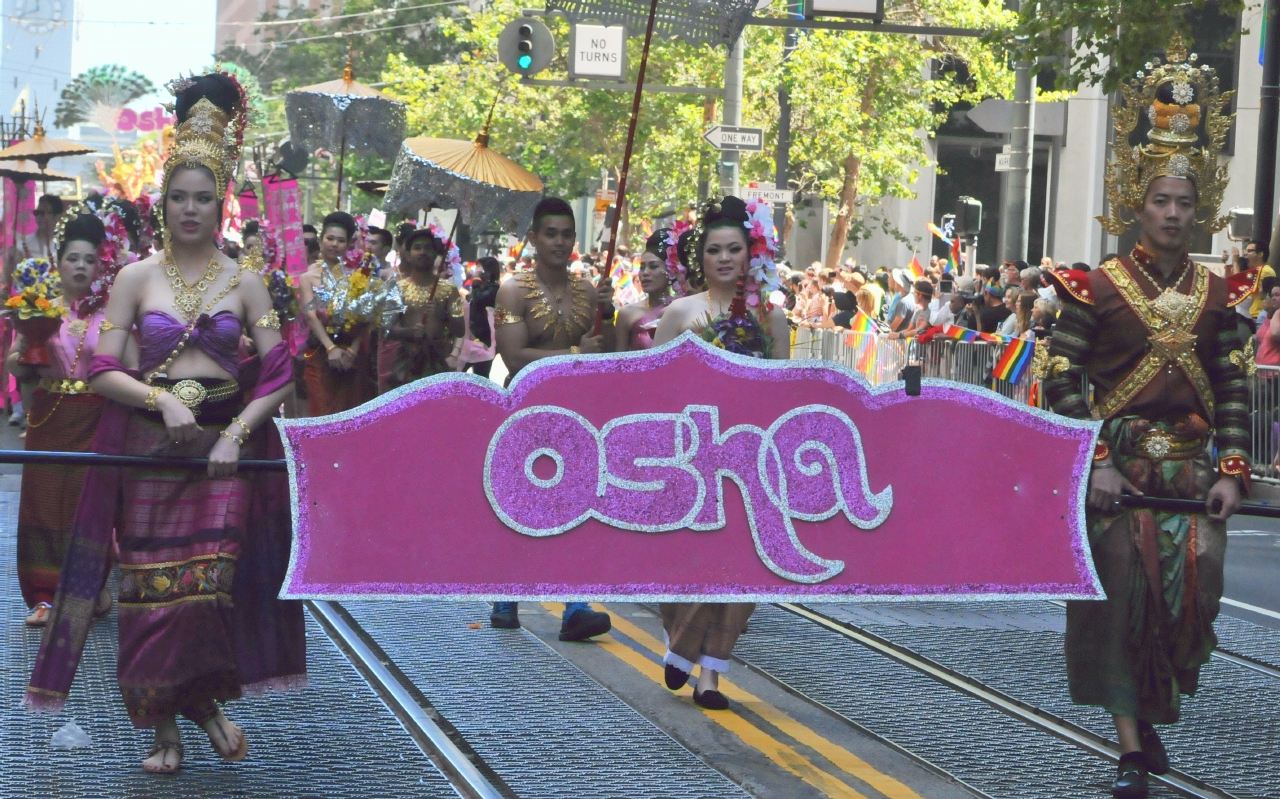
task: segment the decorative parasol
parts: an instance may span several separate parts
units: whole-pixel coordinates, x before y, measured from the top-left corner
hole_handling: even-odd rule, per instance
[[[459,212],[458,218],[476,230],[485,230],[495,219],[508,232],[521,235],[531,223],[533,211],[543,193],[543,182],[528,170],[489,148],[488,122],[474,141],[418,137],[405,140],[393,168],[383,207],[387,212],[402,213],[423,207],[456,208]]]
[[[355,183],[357,187],[366,192],[379,196],[385,196],[389,183],[387,180],[366,180]]]
[[[0,162],[0,178],[8,178],[16,183],[20,183],[37,180],[48,181],[75,181],[75,177],[71,175],[54,170],[42,170],[34,163],[24,160],[14,160],[16,161]]]
[[[405,136],[406,106],[370,86],[355,81],[353,69],[353,50],[349,49],[348,59],[340,79],[289,91],[286,95],[286,110],[292,147],[311,152],[322,148],[337,152],[339,159],[337,198],[341,198],[345,155],[348,149],[359,154],[373,153],[386,158],[394,158]]]
[[[43,126],[37,121],[32,137],[0,150],[0,160],[17,160],[28,159],[35,162],[39,172],[25,180],[39,179],[44,183],[51,179],[66,179],[48,177],[55,173],[47,173],[47,166],[50,160],[56,157],[79,155],[93,153],[95,149],[71,141],[47,138]]]

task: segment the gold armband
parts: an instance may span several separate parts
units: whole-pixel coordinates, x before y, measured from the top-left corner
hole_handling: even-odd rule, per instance
[[[520,323],[524,322],[524,317],[507,311],[501,308],[495,308],[494,322],[496,326]]]
[[[253,326],[273,330],[281,330],[281,322],[276,310],[272,309],[258,320]]]
[[[112,323],[108,320],[104,318],[99,325],[99,332],[103,333],[115,330],[124,329],[119,326]]]

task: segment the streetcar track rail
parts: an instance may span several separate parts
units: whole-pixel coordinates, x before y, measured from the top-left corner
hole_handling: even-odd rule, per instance
[[[461,735],[432,705],[395,664],[376,642],[342,606],[332,601],[309,600],[304,603],[313,617],[336,647],[370,685],[405,728],[426,757],[441,773],[462,799],[517,799],[515,792],[484,761],[466,742]]]
[[[943,665],[912,650],[876,635],[859,626],[832,617],[801,604],[779,603],[777,607],[848,639],[957,691],[977,699],[1002,712],[1110,762],[1118,762],[1121,753],[1113,742],[1088,730]],[[1173,769],[1164,776],[1150,775],[1150,780],[1190,799],[1240,799],[1236,795],[1208,784],[1186,773]],[[1250,663],[1249,667],[1257,669],[1262,665]]]
[[[1280,668],[1271,663],[1218,646],[1211,654],[1212,657],[1275,679],[1280,679]],[[1066,603],[1060,600],[1050,600],[1049,603],[1065,609]]]

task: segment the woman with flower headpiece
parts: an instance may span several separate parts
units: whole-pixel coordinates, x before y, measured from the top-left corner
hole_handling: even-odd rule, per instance
[[[734,354],[753,358],[782,359],[789,357],[789,329],[784,310],[770,306],[767,298],[780,284],[774,259],[777,250],[770,205],[761,201],[745,202],[733,195],[705,203],[689,242],[694,247],[687,281],[691,290],[705,287],[705,291],[672,301],[662,316],[654,342],[661,345],[691,331],[713,344]],[[754,609],[753,603],[662,603],[660,608],[669,644],[664,659],[666,685],[676,691],[688,682],[696,664],[700,670],[694,702],[705,709],[727,709],[730,703],[718,690],[718,675],[728,670],[732,651]]]
[[[361,280],[347,257],[350,244],[357,231],[356,219],[344,212],[335,210],[324,218],[319,235],[321,257],[299,279],[299,303],[310,332],[304,358],[304,377],[309,413],[313,416],[332,414],[353,408],[373,398],[378,391],[373,370],[369,327],[365,324],[338,327],[331,318],[331,310],[320,298],[348,293],[352,280]]]
[[[96,453],[207,458],[207,469],[88,470],[58,590],[25,700],[34,709],[59,712],[65,704],[87,635],[87,624],[111,548],[113,521],[120,566],[117,680],[132,724],[156,730],[153,745],[142,765],[148,773],[173,774],[179,769],[184,749],[175,719],[180,713],[204,729],[215,751],[227,761],[243,759],[248,745],[244,732],[224,716],[219,704],[255,691],[299,685],[305,678],[305,637],[300,603],[276,600],[292,540],[287,491],[283,474],[238,475],[240,458],[279,457],[281,446],[269,419],[292,390],[292,370],[266,286],[217,250],[222,203],[237,162],[244,129],[246,99],[239,83],[218,71],[173,83],[178,124],[162,187],[163,251],[121,269],[108,302],[87,376],[93,390],[107,399],[93,444]],[[250,334],[262,359],[240,362],[241,331]],[[136,334],[138,346],[136,369],[129,364],[128,346]]]
[[[647,239],[644,252],[640,255],[639,282],[645,294],[644,298],[619,310],[615,326],[615,352],[646,349],[653,346],[655,332],[662,316],[672,300],[685,295],[687,286],[684,276],[685,270],[678,256],[680,236],[690,227],[685,222],[678,222],[674,228],[664,228],[656,231]]]
[[[1256,271],[1221,279],[1191,259],[1187,248],[1198,225],[1216,232],[1228,222],[1218,214],[1227,178],[1218,158],[1231,120],[1211,68],[1196,66],[1176,35],[1162,64],[1150,64],[1123,93],[1115,112],[1117,142],[1124,143],[1106,173],[1110,215],[1098,218],[1113,236],[1138,227],[1138,243],[1129,256],[1110,259],[1095,271],[1048,271],[1063,302],[1042,384],[1055,412],[1082,420],[1103,420],[1090,472],[1086,518],[1090,546],[1105,600],[1068,602],[1065,648],[1069,689],[1073,702],[1101,707],[1112,715],[1121,754],[1112,795],[1129,798],[1148,796],[1147,776],[1169,771],[1169,758],[1154,725],[1178,722],[1182,695],[1196,694],[1201,669],[1217,644],[1213,626],[1223,591],[1227,518],[1239,510],[1250,479],[1249,373],[1254,365],[1238,339],[1235,308],[1256,289]],[[1204,510],[1195,514],[1122,506],[1121,494],[1200,501]],[[1152,122],[1144,144],[1133,139],[1140,114]]]
[[[103,222],[87,204],[79,204],[60,220],[54,242],[62,295],[53,301],[65,309],[60,328],[45,345],[50,357],[46,365],[26,365],[21,362],[31,343],[21,333],[9,358],[9,369],[20,381],[37,380],[28,417],[27,451],[90,451],[105,400],[88,385],[89,364],[95,352],[110,285],[118,269],[133,258],[129,240],[113,206],[102,206],[102,214],[112,223],[111,242]],[[32,626],[45,626],[52,609],[86,471],[84,467],[57,465],[30,465],[24,468],[17,531],[17,570],[23,597],[31,611],[25,622]],[[99,592],[93,609],[94,617],[103,617],[111,610],[111,595],[104,587]]]
[[[391,362],[381,390],[386,391],[425,377],[452,371],[448,361],[456,338],[463,334],[464,325],[461,293],[448,278],[453,270],[462,268],[458,249],[438,225],[433,224],[409,233],[404,246],[403,276],[396,284],[402,310],[387,332],[382,347],[390,351],[383,360]]]

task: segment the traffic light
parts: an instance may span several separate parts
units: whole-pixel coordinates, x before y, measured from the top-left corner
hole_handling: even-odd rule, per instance
[[[498,41],[499,59],[510,71],[525,77],[531,76],[547,68],[554,56],[555,44],[550,30],[541,21],[531,17],[523,17],[508,24],[501,33]]]
[[[955,210],[955,234],[960,236],[977,235],[980,231],[982,224],[982,202],[968,196],[962,196],[957,200]]]

